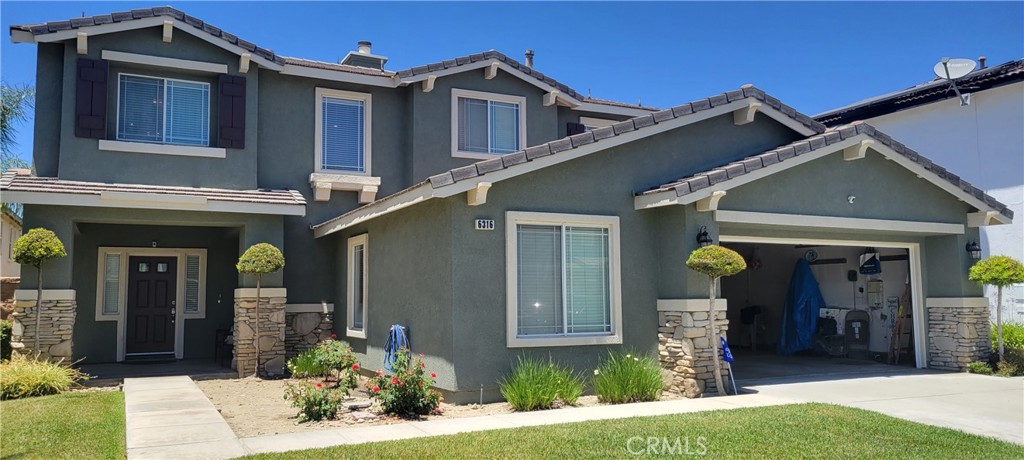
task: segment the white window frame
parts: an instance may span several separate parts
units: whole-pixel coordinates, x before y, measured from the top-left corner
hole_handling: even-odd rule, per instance
[[[95,322],[116,322],[117,338],[116,361],[123,361],[125,357],[126,302],[128,286],[129,257],[143,256],[176,257],[177,261],[175,304],[175,358],[183,359],[185,319],[206,319],[207,274],[208,268],[207,248],[157,248],[135,247],[98,247],[96,301],[94,306]],[[102,308],[104,297],[104,267],[107,254],[121,254],[118,287],[118,311],[114,314],[103,314]],[[188,255],[196,255],[200,257],[199,299],[198,311],[193,313],[185,313],[185,260]]]
[[[116,116],[115,121],[115,144],[108,144],[108,150],[120,150],[116,148],[110,148],[111,145],[115,146],[121,143],[182,147],[186,149],[190,148],[201,153],[193,156],[216,156],[212,149],[208,154],[205,149],[211,149],[211,142],[213,135],[213,131],[210,127],[212,112],[213,97],[211,84],[206,82],[131,73],[119,72],[117,79]],[[203,85],[207,88],[208,99],[207,124],[207,136],[206,145],[179,144],[164,142],[149,142],[122,138],[120,130],[120,118],[121,76],[127,76],[163,80],[164,109],[162,133],[165,139],[167,135],[167,116],[166,112],[167,82],[172,81]],[[167,153],[160,149],[153,149],[158,151],[150,152],[143,146],[143,153]]]
[[[314,173],[326,173],[346,175],[371,176],[371,166],[372,150],[371,146],[372,132],[372,94],[317,87],[315,91],[314,171]],[[323,128],[323,107],[322,102],[325,97],[344,99],[363,102],[363,120],[364,124],[363,128],[364,142],[363,149],[364,171],[358,171],[327,169],[322,168]]]
[[[519,105],[519,150],[526,149],[527,130],[526,119],[526,97],[453,88],[451,92],[451,154],[453,158],[476,159],[489,159],[498,157],[503,154],[460,151],[458,147],[458,101],[459,97],[478,99],[497,102],[512,103]]]
[[[346,308],[347,312],[346,337],[366,339],[368,308],[368,234],[362,234],[348,239],[346,255],[347,264],[346,277]],[[362,283],[362,329],[353,329],[354,319],[354,300],[355,266],[354,249],[361,244],[363,248],[362,260],[363,264]]]
[[[586,215],[572,214],[506,211],[506,320],[507,326],[506,335],[508,348],[564,346],[622,344],[621,266],[619,220],[617,216]],[[518,336],[518,257],[518,225],[572,225],[586,227],[606,228],[609,232],[610,254],[610,300],[612,327],[610,333],[571,334],[555,336],[522,337]],[[563,295],[566,288],[563,281]]]

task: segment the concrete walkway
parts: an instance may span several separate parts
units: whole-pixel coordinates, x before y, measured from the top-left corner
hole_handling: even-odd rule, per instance
[[[964,431],[969,433],[996,438],[1024,445],[1024,377],[1009,378],[962,373],[941,373],[919,370],[910,374],[848,378],[837,376],[813,376],[802,382],[785,379],[774,381],[767,379],[745,385],[745,389],[766,397],[793,400],[800,402],[823,402],[870,410],[907,420]]]
[[[798,401],[764,395],[750,394],[726,398],[715,398],[688,400],[680,400],[560,409],[556,410],[422,421],[391,425],[370,426],[242,438],[241,442],[249,453],[281,452],[295,450],[355,444],[490,430],[642,416],[653,416],[696,412],[712,410],[790,404]]]
[[[190,378],[186,376],[169,377],[125,378],[123,388],[125,399],[127,456],[128,460],[155,459],[169,460],[180,459],[216,459],[231,458],[247,454],[240,442],[217,410]]]

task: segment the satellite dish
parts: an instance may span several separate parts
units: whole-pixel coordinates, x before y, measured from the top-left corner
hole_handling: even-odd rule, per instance
[[[957,85],[956,80],[965,76],[972,72],[976,68],[976,64],[973,60],[960,58],[954,59],[944,57],[933,68],[935,74],[941,79],[949,82],[950,87],[955,93],[960,101],[960,106],[966,106],[970,104],[970,93],[962,94]]]
[[[940,62],[935,65],[933,70],[938,77],[947,80],[956,80],[966,75],[975,70],[976,64],[973,60],[958,58],[957,59],[943,58]]]

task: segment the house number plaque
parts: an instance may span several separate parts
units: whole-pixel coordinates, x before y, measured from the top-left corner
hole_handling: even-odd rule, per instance
[[[475,230],[481,230],[490,231],[495,229],[495,221],[492,219],[476,219],[475,222],[475,227],[474,225]]]

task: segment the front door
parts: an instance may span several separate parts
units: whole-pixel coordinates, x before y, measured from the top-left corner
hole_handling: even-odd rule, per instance
[[[127,303],[126,338],[125,355],[140,354],[174,354],[175,341],[176,287],[177,276],[176,257],[159,257],[133,256],[129,259],[129,269]]]

